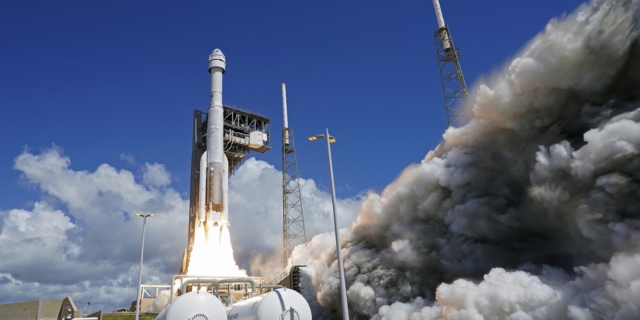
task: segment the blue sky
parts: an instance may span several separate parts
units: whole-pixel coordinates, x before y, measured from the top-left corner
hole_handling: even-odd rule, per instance
[[[35,152],[54,144],[63,148],[74,170],[93,170],[103,163],[136,171],[120,158],[121,153],[134,155],[137,162],[162,162],[172,174],[174,189],[188,193],[191,119],[193,108],[208,108],[209,82],[207,55],[216,47],[225,53],[229,64],[224,79],[224,102],[271,117],[273,151],[253,155],[280,168],[281,110],[279,82],[287,81],[291,128],[295,130],[301,176],[316,180],[321,187],[328,187],[326,155],[323,145],[309,143],[303,138],[323,131],[327,126],[339,141],[333,149],[339,196],[350,196],[367,189],[381,190],[409,164],[417,162],[439,142],[446,126],[432,35],[437,26],[430,0],[381,1],[309,2],[283,1],[193,1],[182,3],[167,1],[74,1],[58,2],[36,1],[3,1],[0,7],[0,70],[0,134],[3,143],[0,153],[0,209],[21,207],[35,198],[34,190],[22,186],[12,163],[26,145]],[[462,53],[462,66],[469,86],[513,55],[553,17],[575,9],[581,1],[505,1],[442,0],[444,16]]]

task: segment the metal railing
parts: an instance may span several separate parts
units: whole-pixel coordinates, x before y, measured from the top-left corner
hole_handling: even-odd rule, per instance
[[[180,275],[175,275],[172,279],[170,302],[171,304],[176,297],[187,292],[190,286],[193,288],[200,288],[204,287],[206,291],[212,293],[228,306],[236,302],[259,295],[264,294],[266,290],[273,290],[283,287],[279,285],[270,284],[271,280],[267,278],[255,277],[222,277],[202,276]],[[245,291],[240,300],[234,301],[232,292],[238,292]]]

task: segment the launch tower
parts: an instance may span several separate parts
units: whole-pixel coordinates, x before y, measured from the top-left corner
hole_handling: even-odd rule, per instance
[[[218,48],[209,55],[208,70],[211,76],[210,106],[206,115],[196,109],[194,115],[194,129],[193,134],[191,194],[188,247],[185,251],[181,273],[173,277],[169,286],[169,301],[155,300],[154,306],[167,305],[157,316],[157,320],[194,319],[285,319],[312,320],[310,306],[302,295],[281,285],[274,285],[271,279],[247,276],[245,271],[238,267],[233,256],[230,234],[229,211],[228,189],[229,183],[228,179],[236,165],[242,161],[250,151],[265,152],[270,149],[268,142],[269,130],[269,118],[223,105],[222,100],[223,75],[226,70],[226,57]]]
[[[270,118],[224,105],[223,110],[223,132],[224,154],[228,159],[228,176],[230,177],[236,166],[242,162],[250,151],[265,152],[271,149],[269,138],[270,132]],[[190,191],[189,223],[188,236],[188,245],[184,253],[181,274],[186,273],[191,252],[193,248],[195,231],[198,226],[200,212],[199,203],[201,195],[199,190],[200,182],[200,165],[201,157],[207,149],[207,134],[208,114],[196,109],[194,112],[193,125],[192,148],[191,178]]]
[[[454,45],[450,31],[444,20],[441,8],[438,0],[433,0],[433,3],[439,28],[434,34],[436,51],[437,55],[442,87],[444,98],[444,102],[448,126],[454,126],[459,118],[463,116],[465,111],[470,107],[470,100],[469,95],[460,64],[460,55],[459,51]]]
[[[282,89],[283,109],[284,125],[282,133],[282,162],[283,184],[283,257],[284,269],[288,264],[288,260],[294,248],[299,244],[306,243],[306,234],[304,220],[297,162],[294,142],[293,131],[288,125],[287,105],[286,94],[286,83],[281,83]]]

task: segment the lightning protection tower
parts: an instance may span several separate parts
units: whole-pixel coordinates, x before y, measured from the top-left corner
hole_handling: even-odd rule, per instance
[[[438,0],[433,0],[433,3],[439,28],[434,34],[436,51],[437,55],[442,87],[444,98],[444,102],[448,126],[454,126],[459,118],[463,116],[465,112],[470,106],[470,100],[460,63],[460,56],[459,51],[454,45],[449,28],[445,23],[440,5]]]
[[[298,245],[306,242],[306,235],[299,179],[293,133],[292,129],[288,127],[287,105],[286,98],[286,85],[283,81],[282,88],[284,126],[282,133],[282,161],[283,185],[283,267],[286,268],[293,249]]]

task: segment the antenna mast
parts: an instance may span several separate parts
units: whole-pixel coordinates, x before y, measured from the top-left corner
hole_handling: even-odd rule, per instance
[[[471,106],[469,95],[460,64],[460,56],[459,51],[454,45],[451,34],[448,27],[445,23],[440,5],[439,0],[433,0],[433,3],[439,28],[434,34],[436,51],[437,55],[442,87],[444,98],[444,102],[448,126],[454,126],[458,119],[462,117],[467,109]]]
[[[289,258],[294,248],[298,245],[306,242],[306,235],[303,212],[296,155],[293,134],[293,130],[288,127],[287,103],[286,98],[286,85],[283,81],[282,88],[284,127],[282,133],[282,162],[283,184],[283,258],[284,268],[288,266]]]

